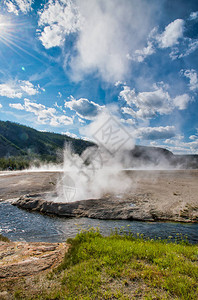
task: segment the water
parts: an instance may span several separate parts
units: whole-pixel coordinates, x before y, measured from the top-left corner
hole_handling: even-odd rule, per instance
[[[191,243],[198,243],[198,224],[170,223],[160,222],[142,222],[122,220],[101,220],[85,218],[61,218],[45,216],[35,212],[35,213],[22,210],[14,206],[7,202],[0,202],[0,233],[7,237],[13,241],[19,241],[36,242],[40,241],[49,242],[59,242],[66,241],[67,238],[75,236],[79,229],[87,229],[91,227],[99,227],[102,234],[109,235],[113,229],[124,227],[125,231],[130,230],[135,234],[138,233],[142,233],[147,237],[153,238],[156,237],[167,238],[171,236],[175,237],[177,233],[181,233],[184,235],[188,235],[188,238]]]

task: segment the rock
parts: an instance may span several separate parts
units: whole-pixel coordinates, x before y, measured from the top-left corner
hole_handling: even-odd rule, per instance
[[[180,215],[174,214],[170,211],[163,211],[158,208],[153,204],[151,206],[150,196],[149,194],[127,195],[122,194],[122,198],[118,198],[115,196],[111,195],[98,199],[92,199],[84,200],[68,203],[59,203],[51,201],[44,200],[47,196],[44,194],[35,194],[31,195],[26,195],[21,197],[16,201],[12,204],[20,208],[38,212],[50,215],[55,215],[60,217],[64,217],[68,218],[73,217],[85,217],[99,219],[117,219],[149,221],[156,221],[161,220],[189,222],[198,222],[197,213],[195,216],[192,212],[190,213],[181,213]]]
[[[0,279],[5,279],[31,275],[40,272],[53,266],[62,260],[66,250],[68,249],[68,245],[64,243],[47,243],[39,242],[35,243],[15,242],[11,242],[7,243],[5,242],[1,242],[0,247],[0,255],[1,259],[0,264]]]

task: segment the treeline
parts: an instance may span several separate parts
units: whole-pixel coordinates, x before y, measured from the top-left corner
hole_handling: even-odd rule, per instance
[[[0,158],[0,169],[1,171],[6,170],[22,170],[30,167],[30,163],[31,162],[26,159],[21,158],[23,157],[14,157],[12,158]]]
[[[8,157],[0,158],[0,171],[11,170],[9,171],[16,170],[22,170],[27,169],[31,167],[39,167],[43,164],[48,163],[53,163],[57,164],[62,162],[62,158],[60,157],[58,158],[54,155],[43,155],[41,156],[26,156]]]

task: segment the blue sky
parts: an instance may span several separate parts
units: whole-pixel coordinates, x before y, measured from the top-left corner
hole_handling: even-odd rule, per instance
[[[198,153],[198,4],[196,0],[146,0],[58,0],[54,1],[6,0],[0,2],[0,119],[13,121],[30,126],[38,130],[64,133],[73,136],[88,138],[84,134],[86,126],[100,119],[102,125],[104,113],[114,115],[135,139],[136,144],[165,147],[175,153]]]

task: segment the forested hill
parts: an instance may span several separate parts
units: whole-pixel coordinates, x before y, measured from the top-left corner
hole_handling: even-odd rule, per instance
[[[21,156],[33,156],[35,155],[43,157],[43,156],[47,156],[51,157],[56,156],[58,150],[62,150],[66,142],[71,143],[74,152],[81,154],[83,150],[89,146],[93,145],[93,143],[86,141],[72,138],[68,136],[49,132],[41,132],[29,127],[15,123],[7,121],[0,121],[0,157]]]
[[[29,127],[8,121],[0,121],[0,170],[13,169],[23,169],[28,167],[40,161],[59,163],[62,163],[63,159],[63,149],[66,142],[70,143],[74,152],[80,154],[88,147],[94,145],[94,143],[79,139],[75,139],[68,136],[49,132],[41,132]],[[126,153],[124,150],[121,156],[124,167],[147,167],[147,165],[160,166],[158,165],[188,168],[198,168],[198,155],[176,155],[164,148],[140,146],[135,146],[134,148]]]

